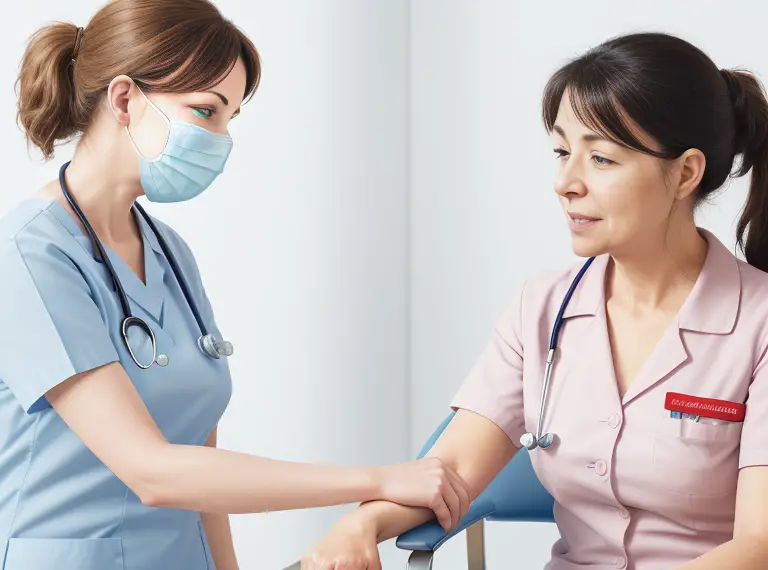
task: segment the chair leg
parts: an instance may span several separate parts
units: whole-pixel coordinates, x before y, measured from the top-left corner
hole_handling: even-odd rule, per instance
[[[481,520],[471,526],[466,530],[467,540],[468,570],[485,570],[484,533],[484,520]]]
[[[432,570],[432,563],[434,552],[432,551],[413,551],[408,560],[407,570]]]

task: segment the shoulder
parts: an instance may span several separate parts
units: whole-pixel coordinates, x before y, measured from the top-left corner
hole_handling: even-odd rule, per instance
[[[739,322],[750,322],[756,328],[764,329],[765,335],[768,339],[768,273],[761,270],[739,259],[737,261],[741,283],[741,295],[739,303]]]
[[[501,320],[500,326],[512,326],[520,330],[543,322],[548,323],[553,321],[569,288],[587,260],[582,259],[564,268],[546,271],[531,275],[516,290],[507,304]],[[595,296],[593,288],[599,286],[606,259],[601,256],[594,260],[598,268],[596,273],[586,272],[583,282],[574,292],[572,302],[578,304],[580,301],[588,305]]]
[[[14,207],[0,218],[0,262],[9,255],[26,257],[60,257],[64,255],[70,257],[75,255],[79,246],[73,236],[51,211],[52,203],[43,200],[32,198],[23,201]]]
[[[552,305],[559,307],[563,298],[579,272],[587,261],[587,259],[581,259],[563,268],[542,272],[533,275],[528,278],[520,292],[521,302],[528,308],[540,311]],[[605,261],[601,255],[595,259],[595,264],[599,265]]]
[[[738,258],[737,263],[741,280],[742,296],[743,300],[748,303],[761,302],[768,308],[768,273],[755,267]]]

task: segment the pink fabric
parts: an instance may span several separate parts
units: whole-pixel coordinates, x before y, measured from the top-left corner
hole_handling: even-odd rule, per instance
[[[547,570],[600,569],[666,570],[703,554],[732,537],[738,468],[755,465],[768,465],[768,372],[765,354],[768,336],[768,275],[739,260],[710,232],[699,230],[710,244],[703,270],[686,302],[621,400],[612,363],[605,313],[604,278],[609,256],[599,256],[585,274],[567,308],[558,344],[559,350],[551,380],[543,430],[556,433],[559,439],[547,450],[536,449],[530,453],[536,473],[555,500],[555,518],[562,537],[554,544]],[[549,335],[563,296],[581,264],[568,270],[529,280],[499,322],[486,349],[453,400],[451,407],[468,409],[485,416],[502,428],[517,446],[524,431],[535,432]],[[663,406],[667,391],[747,403],[745,422],[713,424],[672,418]]]

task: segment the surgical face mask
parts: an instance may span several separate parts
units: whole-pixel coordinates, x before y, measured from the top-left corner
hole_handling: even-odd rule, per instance
[[[126,125],[125,130],[140,160],[140,179],[147,199],[152,202],[180,202],[194,198],[203,192],[223,170],[233,144],[232,138],[228,135],[215,133],[191,123],[170,119],[139,89],[150,107],[160,114],[168,126],[168,133],[163,150],[154,158],[146,159],[139,150]]]

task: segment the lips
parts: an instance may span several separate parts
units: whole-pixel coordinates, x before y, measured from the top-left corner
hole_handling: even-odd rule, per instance
[[[588,222],[597,221],[601,219],[596,217],[595,217],[584,214],[576,213],[572,212],[568,212],[570,219],[576,222]]]

